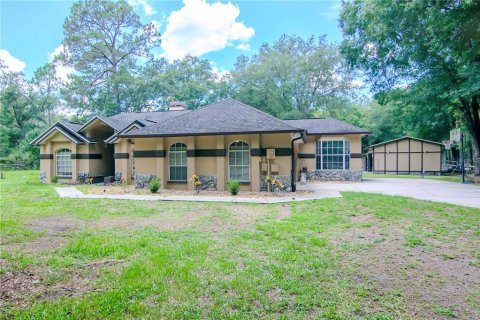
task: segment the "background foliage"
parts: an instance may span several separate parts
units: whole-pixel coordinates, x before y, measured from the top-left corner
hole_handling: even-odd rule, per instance
[[[159,45],[160,35],[155,25],[143,24],[126,1],[88,0],[75,3],[64,25],[64,51],[53,61],[39,68],[32,79],[26,79],[24,74],[9,72],[0,60],[0,156],[1,162],[18,167],[38,167],[38,149],[28,143],[40,132],[63,117],[73,121],[83,121],[96,114],[108,116],[122,112],[164,110],[172,100],[184,101],[191,110],[226,97],[232,97],[281,118],[333,117],[373,131],[363,144],[371,144],[406,135],[437,141],[448,138],[448,131],[458,125],[469,130],[474,152],[478,113],[480,42],[480,31],[477,18],[480,13],[480,2],[464,1],[424,2],[347,1],[343,6],[339,22],[345,37],[341,44],[329,43],[324,36],[313,36],[306,39],[293,35],[284,35],[271,43],[265,43],[251,56],[239,56],[233,71],[219,74],[210,61],[190,56],[180,60],[170,61],[152,54],[152,49]],[[58,78],[56,71],[57,63],[74,69],[68,80]]]

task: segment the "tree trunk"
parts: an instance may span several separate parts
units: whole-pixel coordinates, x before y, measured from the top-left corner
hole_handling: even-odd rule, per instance
[[[465,118],[468,131],[471,137],[472,142],[473,160],[473,164],[475,168],[475,175],[480,177],[480,110],[479,106],[478,95],[473,95],[470,102],[466,97],[460,97],[461,107]]]

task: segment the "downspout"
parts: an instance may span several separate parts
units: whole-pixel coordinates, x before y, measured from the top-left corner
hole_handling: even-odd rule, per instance
[[[303,139],[304,135],[304,132],[301,132],[300,136],[291,140],[291,151],[292,149],[291,158],[291,190],[292,192],[296,192],[295,175],[295,157],[294,146],[294,142],[300,139]]]

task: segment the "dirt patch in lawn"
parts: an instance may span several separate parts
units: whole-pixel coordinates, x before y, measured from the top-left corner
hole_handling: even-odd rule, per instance
[[[281,205],[279,208],[279,212],[276,217],[277,220],[281,220],[287,218],[291,216],[291,206],[289,205]]]
[[[216,231],[220,230],[237,229],[247,228],[253,225],[256,220],[268,214],[268,209],[263,207],[243,205],[225,205],[212,208],[199,206],[196,210],[181,209],[180,213],[168,212],[163,212],[145,217],[126,216],[114,217],[103,217],[99,219],[86,221],[69,216],[57,216],[40,218],[27,222],[27,227],[33,231],[44,232],[44,235],[32,241],[21,243],[13,243],[8,245],[8,249],[21,250],[31,253],[55,249],[64,244],[67,233],[72,231],[90,228],[106,230],[115,228],[130,229],[152,228],[156,230],[174,230],[188,228]]]
[[[72,231],[72,230],[85,228],[83,227],[87,226],[85,221],[71,216],[49,216],[51,217],[38,218],[27,222],[27,227],[34,231],[40,231],[45,232],[50,235],[55,234]]]
[[[35,254],[47,251],[52,251],[62,246],[68,241],[67,234],[74,230],[82,229],[86,227],[86,221],[69,216],[51,216],[49,217],[38,218],[26,222],[26,227],[30,230],[39,232],[43,235],[30,241],[16,242],[11,242],[0,246],[1,250],[26,253],[31,254]]]
[[[355,282],[368,283],[376,287],[381,297],[392,293],[399,292],[401,298],[413,318],[446,319],[453,316],[463,319],[480,319],[480,310],[467,302],[467,296],[480,288],[480,269],[470,263],[475,260],[473,251],[464,250],[467,248],[480,248],[480,239],[474,236],[452,237],[441,241],[424,237],[423,244],[410,247],[406,245],[406,232],[401,225],[382,224],[373,217],[365,216],[352,218],[353,227],[345,230],[332,242],[335,246],[348,243],[351,249],[347,252],[342,260],[342,264],[345,269],[356,270],[351,276]],[[360,227],[360,225],[368,225],[373,222],[372,227]]]
[[[102,260],[87,264],[78,268],[50,269],[44,266],[34,266],[24,269],[8,271],[1,276],[0,285],[0,309],[8,305],[20,308],[24,308],[29,306],[34,301],[49,299],[56,299],[65,296],[79,296],[90,291],[99,291],[104,289],[94,287],[103,267],[111,267],[122,264],[123,260]]]
[[[63,236],[50,235],[46,235],[35,239],[31,241],[19,242],[11,243],[1,246],[2,250],[12,251],[16,252],[20,251],[26,253],[39,253],[47,251],[52,251],[60,247],[66,243],[68,239]]]

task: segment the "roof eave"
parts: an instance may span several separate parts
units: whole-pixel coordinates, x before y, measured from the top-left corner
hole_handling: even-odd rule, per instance
[[[367,135],[373,133],[368,131],[362,132],[326,132],[328,133],[322,132],[308,132],[307,130],[307,135],[337,135],[356,134]]]
[[[29,145],[39,145],[39,142],[43,141],[49,134],[52,130],[56,129],[69,138],[69,139],[78,144],[84,143],[88,144],[89,143],[97,143],[94,141],[89,141],[73,130],[69,128],[63,124],[59,121],[57,121],[57,122],[48,128],[37,137],[29,143],[31,144]]]
[[[375,147],[393,142],[408,139],[425,142],[442,146],[443,144],[441,143],[429,140],[418,138],[407,136],[389,140],[379,143],[368,146],[366,147],[368,148]]]
[[[290,130],[285,130],[263,131],[243,131],[221,132],[197,133],[183,133],[161,134],[145,134],[141,135],[135,134],[128,135],[128,134],[123,135],[118,135],[118,137],[123,138],[137,138],[160,137],[169,137],[192,136],[196,136],[219,135],[223,135],[246,134],[257,134],[280,133],[291,133],[304,132],[304,129],[292,129],[294,130],[288,129]]]
[[[109,126],[113,129],[117,131],[119,131],[119,129],[112,124],[107,122],[106,120],[101,117],[97,116],[95,116],[88,121],[81,127],[76,131],[79,132],[80,132],[90,125],[93,121],[98,120],[102,121],[105,124]]]

